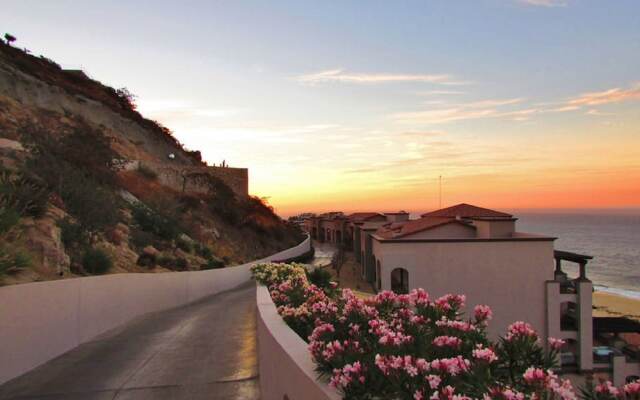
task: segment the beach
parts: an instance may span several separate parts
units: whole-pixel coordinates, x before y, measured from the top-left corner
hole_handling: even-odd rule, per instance
[[[608,316],[615,317],[625,317],[634,319],[640,321],[640,299],[635,299],[614,294],[598,291],[593,292],[593,315],[597,317],[604,317]]]

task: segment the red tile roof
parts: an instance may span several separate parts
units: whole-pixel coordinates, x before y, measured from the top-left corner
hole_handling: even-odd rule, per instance
[[[347,219],[353,222],[363,222],[368,220],[377,216],[383,216],[382,214],[375,212],[357,212],[359,213],[354,213],[347,216]]]
[[[386,239],[390,239],[403,237],[437,227],[452,223],[455,223],[467,225],[460,221],[454,219],[443,217],[424,217],[424,218],[395,223],[383,226],[375,234]]]
[[[514,217],[510,214],[505,213],[468,204],[464,203],[445,208],[422,214],[422,217],[439,217],[454,218],[458,217],[463,218],[510,218]]]

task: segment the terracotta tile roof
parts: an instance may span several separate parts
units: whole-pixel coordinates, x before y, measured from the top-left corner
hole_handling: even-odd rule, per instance
[[[354,213],[347,216],[347,220],[354,222],[363,222],[377,216],[383,216],[382,214],[375,212],[357,212],[359,213]]]
[[[458,217],[463,218],[510,218],[514,217],[510,214],[505,213],[468,204],[464,203],[445,208],[422,214],[422,217],[441,217],[454,218]]]
[[[390,239],[403,237],[420,232],[451,223],[455,223],[467,225],[460,221],[454,219],[443,217],[426,217],[418,219],[389,224],[382,227],[375,234],[386,239]]]

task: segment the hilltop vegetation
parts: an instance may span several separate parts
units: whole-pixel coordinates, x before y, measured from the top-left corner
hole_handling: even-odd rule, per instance
[[[209,190],[203,193],[194,193],[166,186],[161,183],[155,171],[140,164],[134,169],[123,167],[134,160],[180,168],[205,167],[199,152],[185,150],[168,129],[156,122],[146,119],[136,111],[134,98],[128,90],[108,87],[78,71],[67,71],[46,57],[37,57],[4,43],[0,43],[0,279],[5,284],[113,272],[150,272],[192,270],[219,268],[259,258],[297,244],[302,238],[300,231],[282,220],[259,198],[238,196],[222,181],[212,176],[206,177]]]

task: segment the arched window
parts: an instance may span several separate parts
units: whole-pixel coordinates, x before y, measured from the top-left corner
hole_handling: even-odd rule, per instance
[[[391,273],[391,287],[392,291],[398,294],[406,294],[409,292],[408,275],[408,271],[402,268],[395,268]]]

